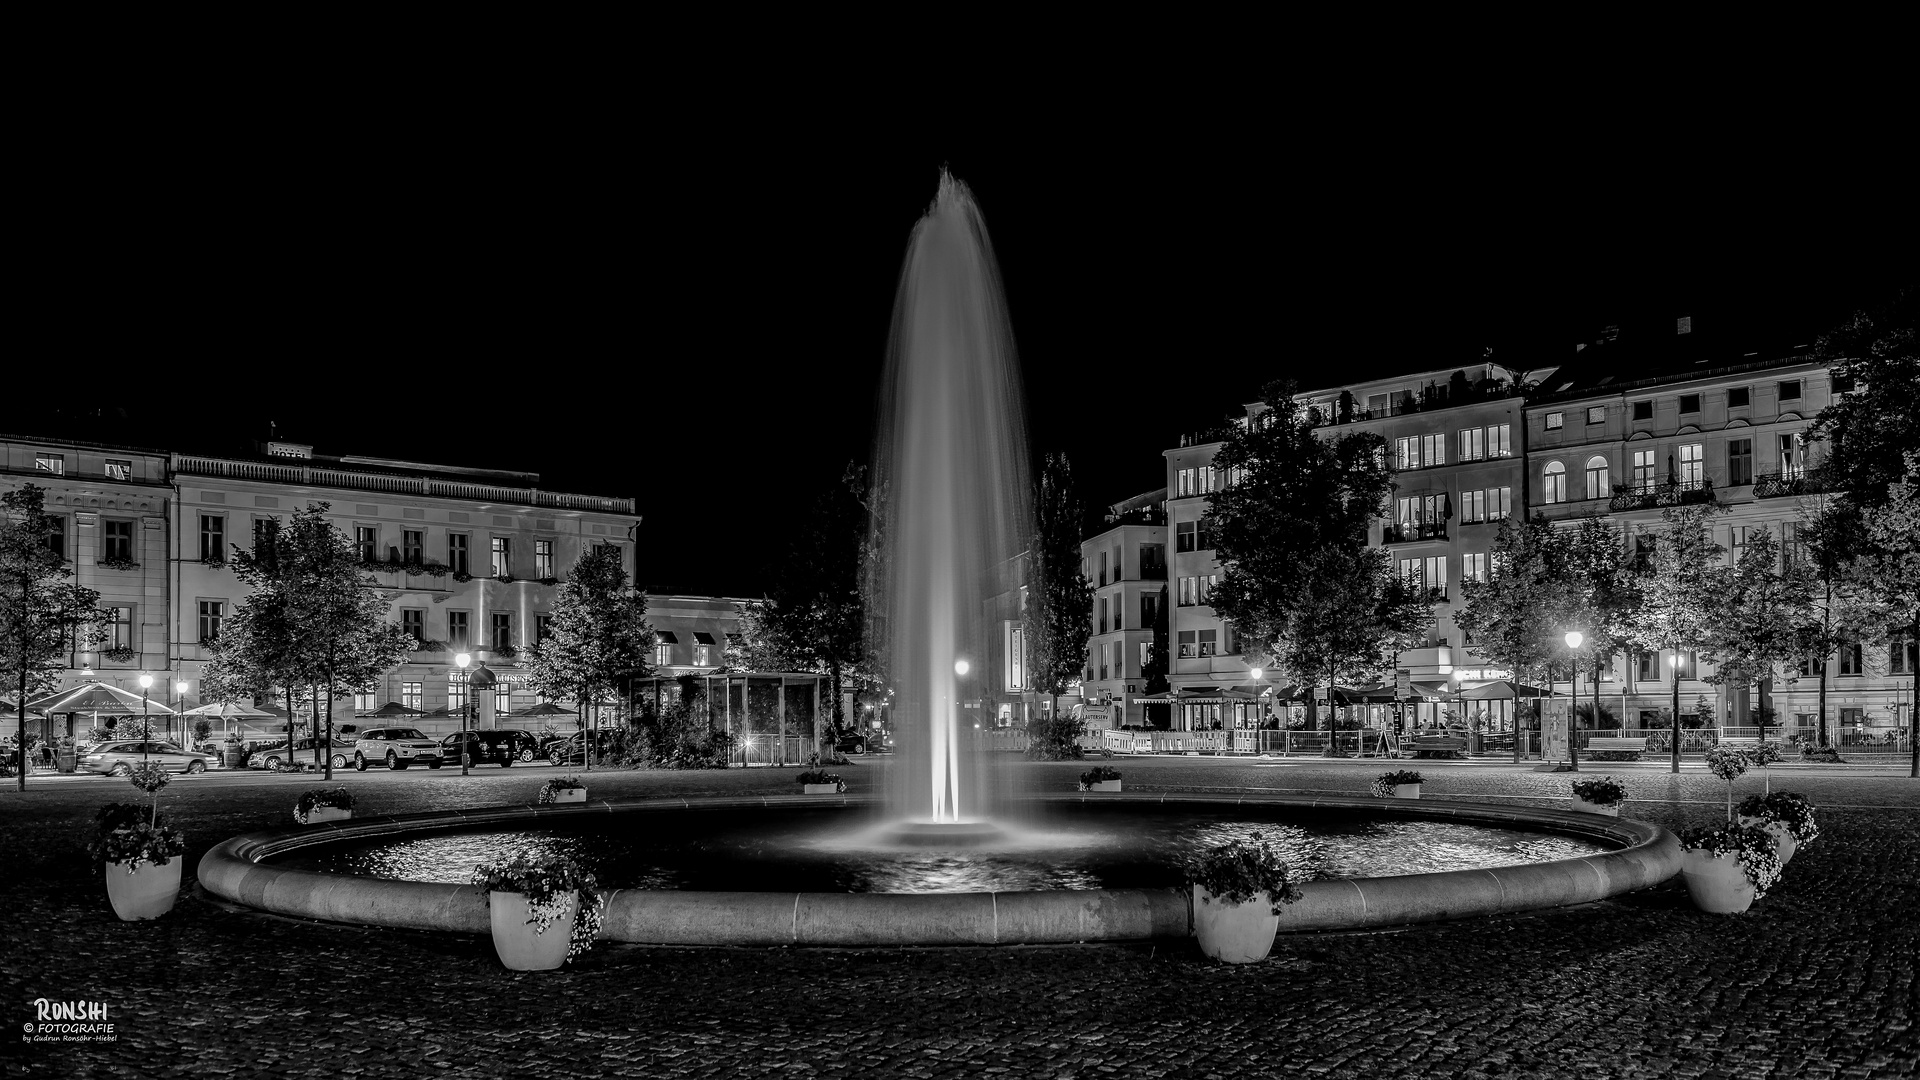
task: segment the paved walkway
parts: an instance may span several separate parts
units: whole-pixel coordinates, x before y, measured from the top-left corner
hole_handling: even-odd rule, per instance
[[[119,1041],[106,1044],[0,1044],[9,1076],[287,1075],[344,1076],[933,1077],[1911,1077],[1920,1054],[1915,969],[1920,952],[1920,781],[1846,769],[1776,769],[1773,786],[1804,792],[1820,804],[1824,839],[1797,856],[1777,890],[1743,917],[1698,915],[1675,884],[1588,907],[1387,932],[1284,938],[1269,962],[1233,968],[1204,961],[1190,945],[908,950],[698,950],[603,946],[562,972],[519,975],[500,969],[485,938],[341,928],[235,913],[189,898],[154,924],[114,920],[99,875],[78,848],[94,806],[137,796],[123,781],[73,777],[0,794],[0,909],[7,913],[0,964],[3,1014],[19,1033],[39,998],[105,1002]],[[1362,791],[1381,763],[1119,758],[1128,790]],[[315,779],[250,773],[181,778],[161,798],[190,833],[191,859],[226,836],[288,821],[293,799]],[[347,773],[364,811],[392,812],[528,801],[551,768]],[[1705,772],[1612,768],[1632,794],[1627,813],[1673,827],[1714,819],[1725,788]],[[1428,798],[1564,800],[1570,777],[1521,767],[1419,762]],[[719,773],[594,773],[592,788],[608,795],[789,793],[792,770],[751,769]],[[1083,765],[1019,763],[1021,782],[1065,788]],[[839,768],[855,790],[876,788],[888,764],[880,759]]]

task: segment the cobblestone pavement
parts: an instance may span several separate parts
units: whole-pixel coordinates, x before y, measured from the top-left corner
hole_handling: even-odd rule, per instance
[[[559,973],[507,973],[482,937],[342,928],[233,912],[189,897],[156,923],[119,923],[78,843],[94,806],[138,795],[108,778],[33,779],[30,792],[0,794],[0,904],[7,913],[0,1013],[20,1032],[36,998],[105,1001],[119,1041],[106,1044],[0,1044],[9,1076],[342,1076],[941,1077],[1871,1077],[1914,1076],[1920,1056],[1915,969],[1920,952],[1920,782],[1884,772],[1777,768],[1773,787],[1804,792],[1820,806],[1824,838],[1797,856],[1779,888],[1742,917],[1699,915],[1676,883],[1587,907],[1372,933],[1284,937],[1267,963],[1234,967],[1206,962],[1190,944],[895,950],[707,950],[603,946]],[[1379,762],[1118,759],[1129,790],[1364,791]],[[160,798],[190,833],[189,869],[208,846],[236,833],[281,824],[313,777],[215,774],[178,780]],[[550,769],[346,774],[366,813],[528,801]],[[1675,828],[1717,816],[1725,788],[1705,772],[1602,765],[1631,790],[1627,813]],[[1569,777],[1518,767],[1418,762],[1429,798],[1564,800]],[[791,792],[791,770],[593,774],[595,796]],[[1082,765],[1018,763],[1016,776],[1041,788],[1062,789]],[[855,791],[876,787],[886,763],[872,760],[839,768]]]

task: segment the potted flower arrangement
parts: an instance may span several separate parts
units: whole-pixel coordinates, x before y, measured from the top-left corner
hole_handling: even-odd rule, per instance
[[[170,910],[178,897],[185,844],[183,833],[157,814],[157,792],[170,781],[159,763],[144,763],[132,769],[129,778],[133,785],[154,798],[149,808],[133,804],[109,803],[96,812],[94,834],[89,846],[92,857],[103,864],[107,893],[116,915],[124,921],[154,919]]]
[[[846,785],[839,775],[821,770],[808,770],[797,775],[796,780],[802,787],[802,793],[807,795],[844,793],[847,789]]]
[[[1200,947],[1205,955],[1230,963],[1252,963],[1265,959],[1271,950],[1283,905],[1297,901],[1301,895],[1291,881],[1288,868],[1264,841],[1256,845],[1236,842],[1210,848],[1189,861],[1186,874],[1193,891],[1193,921]]]
[[[586,787],[578,775],[566,775],[549,778],[539,792],[537,803],[544,805],[555,804],[586,803]]]
[[[551,970],[590,949],[600,927],[604,906],[594,875],[568,857],[542,857],[528,849],[505,861],[476,866],[471,881],[486,890],[493,943],[503,964],[511,970]]]
[[[1420,786],[1424,780],[1418,771],[1398,770],[1380,774],[1372,783],[1371,792],[1374,796],[1416,799],[1420,798]]]
[[[1739,824],[1760,827],[1773,837],[1776,856],[1784,869],[1799,847],[1811,843],[1820,836],[1812,804],[1798,793],[1783,792],[1778,795],[1750,795],[1737,806]]]
[[[1735,914],[1747,910],[1755,900],[1762,899],[1780,878],[1781,864],[1774,852],[1774,838],[1762,828],[1730,822],[1715,828],[1686,830],[1680,837],[1683,854],[1682,874],[1691,899],[1700,910],[1721,914]]]
[[[354,802],[353,794],[344,787],[308,789],[299,798],[294,809],[294,819],[303,824],[312,822],[351,819]]]
[[[1598,778],[1578,780],[1571,784],[1572,803],[1574,811],[1618,817],[1621,805],[1627,796],[1626,789],[1609,775]]]
[[[1719,747],[1706,751],[1705,759],[1710,771],[1727,783],[1727,804],[1726,819],[1731,822],[1733,816],[1733,785],[1735,780],[1747,770],[1749,758],[1743,750]]]
[[[1091,791],[1102,792],[1120,792],[1122,788],[1121,773],[1109,766],[1100,765],[1081,773],[1079,780],[1079,790],[1083,792]]]

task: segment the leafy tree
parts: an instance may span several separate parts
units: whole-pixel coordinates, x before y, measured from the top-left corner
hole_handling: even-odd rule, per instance
[[[1070,463],[1064,454],[1048,453],[1041,463],[1033,494],[1032,534],[1029,539],[1026,566],[1026,634],[1029,652],[1029,683],[1035,691],[1049,695],[1049,717],[1057,714],[1058,697],[1079,674],[1087,662],[1092,625],[1092,586],[1081,570],[1080,542],[1084,524],[1084,507],[1075,489]]]
[[[1800,659],[1811,664],[1817,675],[1817,738],[1820,746],[1830,745],[1827,717],[1828,667],[1839,649],[1873,637],[1887,622],[1887,612],[1877,598],[1871,580],[1861,572],[1865,524],[1860,506],[1840,497],[1827,494],[1802,501],[1798,532],[1805,546],[1804,570],[1811,576],[1810,605],[1804,622],[1795,629],[1801,644]],[[1797,563],[1804,561],[1790,552],[1788,557]]]
[[[1541,514],[1529,520],[1506,519],[1501,523],[1490,552],[1490,573],[1486,581],[1464,581],[1461,590],[1464,603],[1454,616],[1456,625],[1469,635],[1474,650],[1513,672],[1516,680],[1540,680],[1565,647],[1561,636],[1580,601],[1582,583],[1569,572],[1570,538]],[[1603,565],[1603,556],[1596,550],[1588,554],[1596,567]],[[1516,761],[1522,751],[1520,738],[1515,738]]]
[[[554,699],[571,696],[581,704],[583,721],[589,715],[595,691],[646,677],[650,670],[646,658],[654,634],[645,618],[646,596],[629,587],[617,548],[597,547],[582,556],[556,595],[546,639],[532,649],[528,664],[530,685],[538,692]],[[589,740],[588,768],[592,752]]]
[[[0,677],[18,692],[18,786],[26,790],[28,740],[25,703],[31,698],[56,691],[70,649],[95,645],[103,638],[98,592],[77,585],[67,561],[47,543],[55,522],[44,512],[45,490],[31,483],[0,496],[5,519],[0,525]]]
[[[1393,489],[1383,441],[1377,434],[1355,432],[1324,440],[1294,397],[1293,383],[1277,381],[1262,392],[1269,410],[1228,434],[1213,464],[1235,480],[1212,496],[1206,521],[1224,572],[1209,601],[1233,625],[1247,651],[1266,653],[1295,680],[1311,685],[1329,671],[1370,671],[1391,642],[1411,634],[1430,608],[1387,572],[1384,552],[1367,550],[1367,531]],[[1333,596],[1343,597],[1346,605],[1329,604]]]
[[[1866,541],[1855,568],[1857,577],[1872,587],[1888,613],[1884,621],[1895,649],[1907,642],[1920,642],[1920,480],[1904,479],[1889,486],[1886,502],[1866,514]],[[1920,779],[1920,734],[1910,717],[1909,734],[1912,744],[1910,775]],[[1906,455],[1907,476],[1920,478],[1920,450]],[[1910,701],[1920,702],[1920,664],[1908,667],[1915,684]]]
[[[1706,647],[1725,585],[1722,548],[1713,541],[1709,518],[1727,510],[1711,503],[1664,509],[1662,526],[1654,532],[1654,554],[1650,565],[1640,568],[1637,581],[1642,600],[1625,636],[1630,643],[1645,651],[1681,653]],[[1681,719],[1678,664],[1670,664],[1672,702],[1671,771],[1679,772],[1681,753]]]
[[[1813,576],[1803,564],[1787,560],[1783,570],[1778,545],[1769,531],[1762,529],[1751,532],[1739,562],[1720,575],[1719,603],[1707,628],[1703,654],[1717,669],[1706,680],[1716,684],[1746,685],[1769,676],[1776,670],[1797,661],[1806,651],[1805,629],[1813,620]]]
[[[1818,416],[1808,435],[1827,443],[1822,471],[1831,488],[1845,492],[1848,506],[1861,509],[1883,505],[1891,496],[1892,485],[1920,480],[1915,464],[1920,457],[1920,353],[1915,324],[1920,323],[1920,288],[1908,286],[1889,304],[1875,313],[1860,312],[1817,341],[1814,356],[1831,362],[1836,379],[1853,384],[1853,391],[1839,395]]]

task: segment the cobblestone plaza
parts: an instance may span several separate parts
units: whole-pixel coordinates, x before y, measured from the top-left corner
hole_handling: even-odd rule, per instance
[[[235,911],[189,896],[156,923],[118,922],[81,847],[93,808],[132,796],[116,779],[35,777],[28,792],[0,794],[0,893],[10,914],[0,971],[16,1032],[34,1018],[34,1000],[104,1002],[114,1043],[10,1043],[8,1075],[684,1076],[1341,1077],[1911,1077],[1920,1054],[1914,970],[1920,953],[1920,784],[1891,769],[1778,767],[1773,787],[1803,792],[1819,806],[1823,838],[1796,857],[1777,889],[1741,917],[1699,915],[1677,882],[1588,907],[1379,932],[1283,937],[1267,963],[1214,965],[1188,943],[997,949],[821,950],[675,949],[604,945],[558,973],[508,973],[484,937],[343,928]],[[1130,791],[1364,792],[1377,763],[1156,758],[1118,761]],[[219,773],[177,780],[160,800],[189,834],[188,874],[206,848],[237,833],[281,825],[311,778]],[[529,802],[549,768],[474,774],[408,772],[349,775],[364,814]],[[1677,777],[1656,766],[1602,765],[1630,789],[1626,813],[1676,829],[1720,815],[1725,787],[1695,765]],[[1563,804],[1569,778],[1516,767],[1422,762],[1427,797]],[[594,798],[789,792],[790,770],[613,773],[593,775]],[[855,792],[883,787],[884,758],[840,767]],[[1015,764],[1039,784],[1071,786],[1079,764]]]

